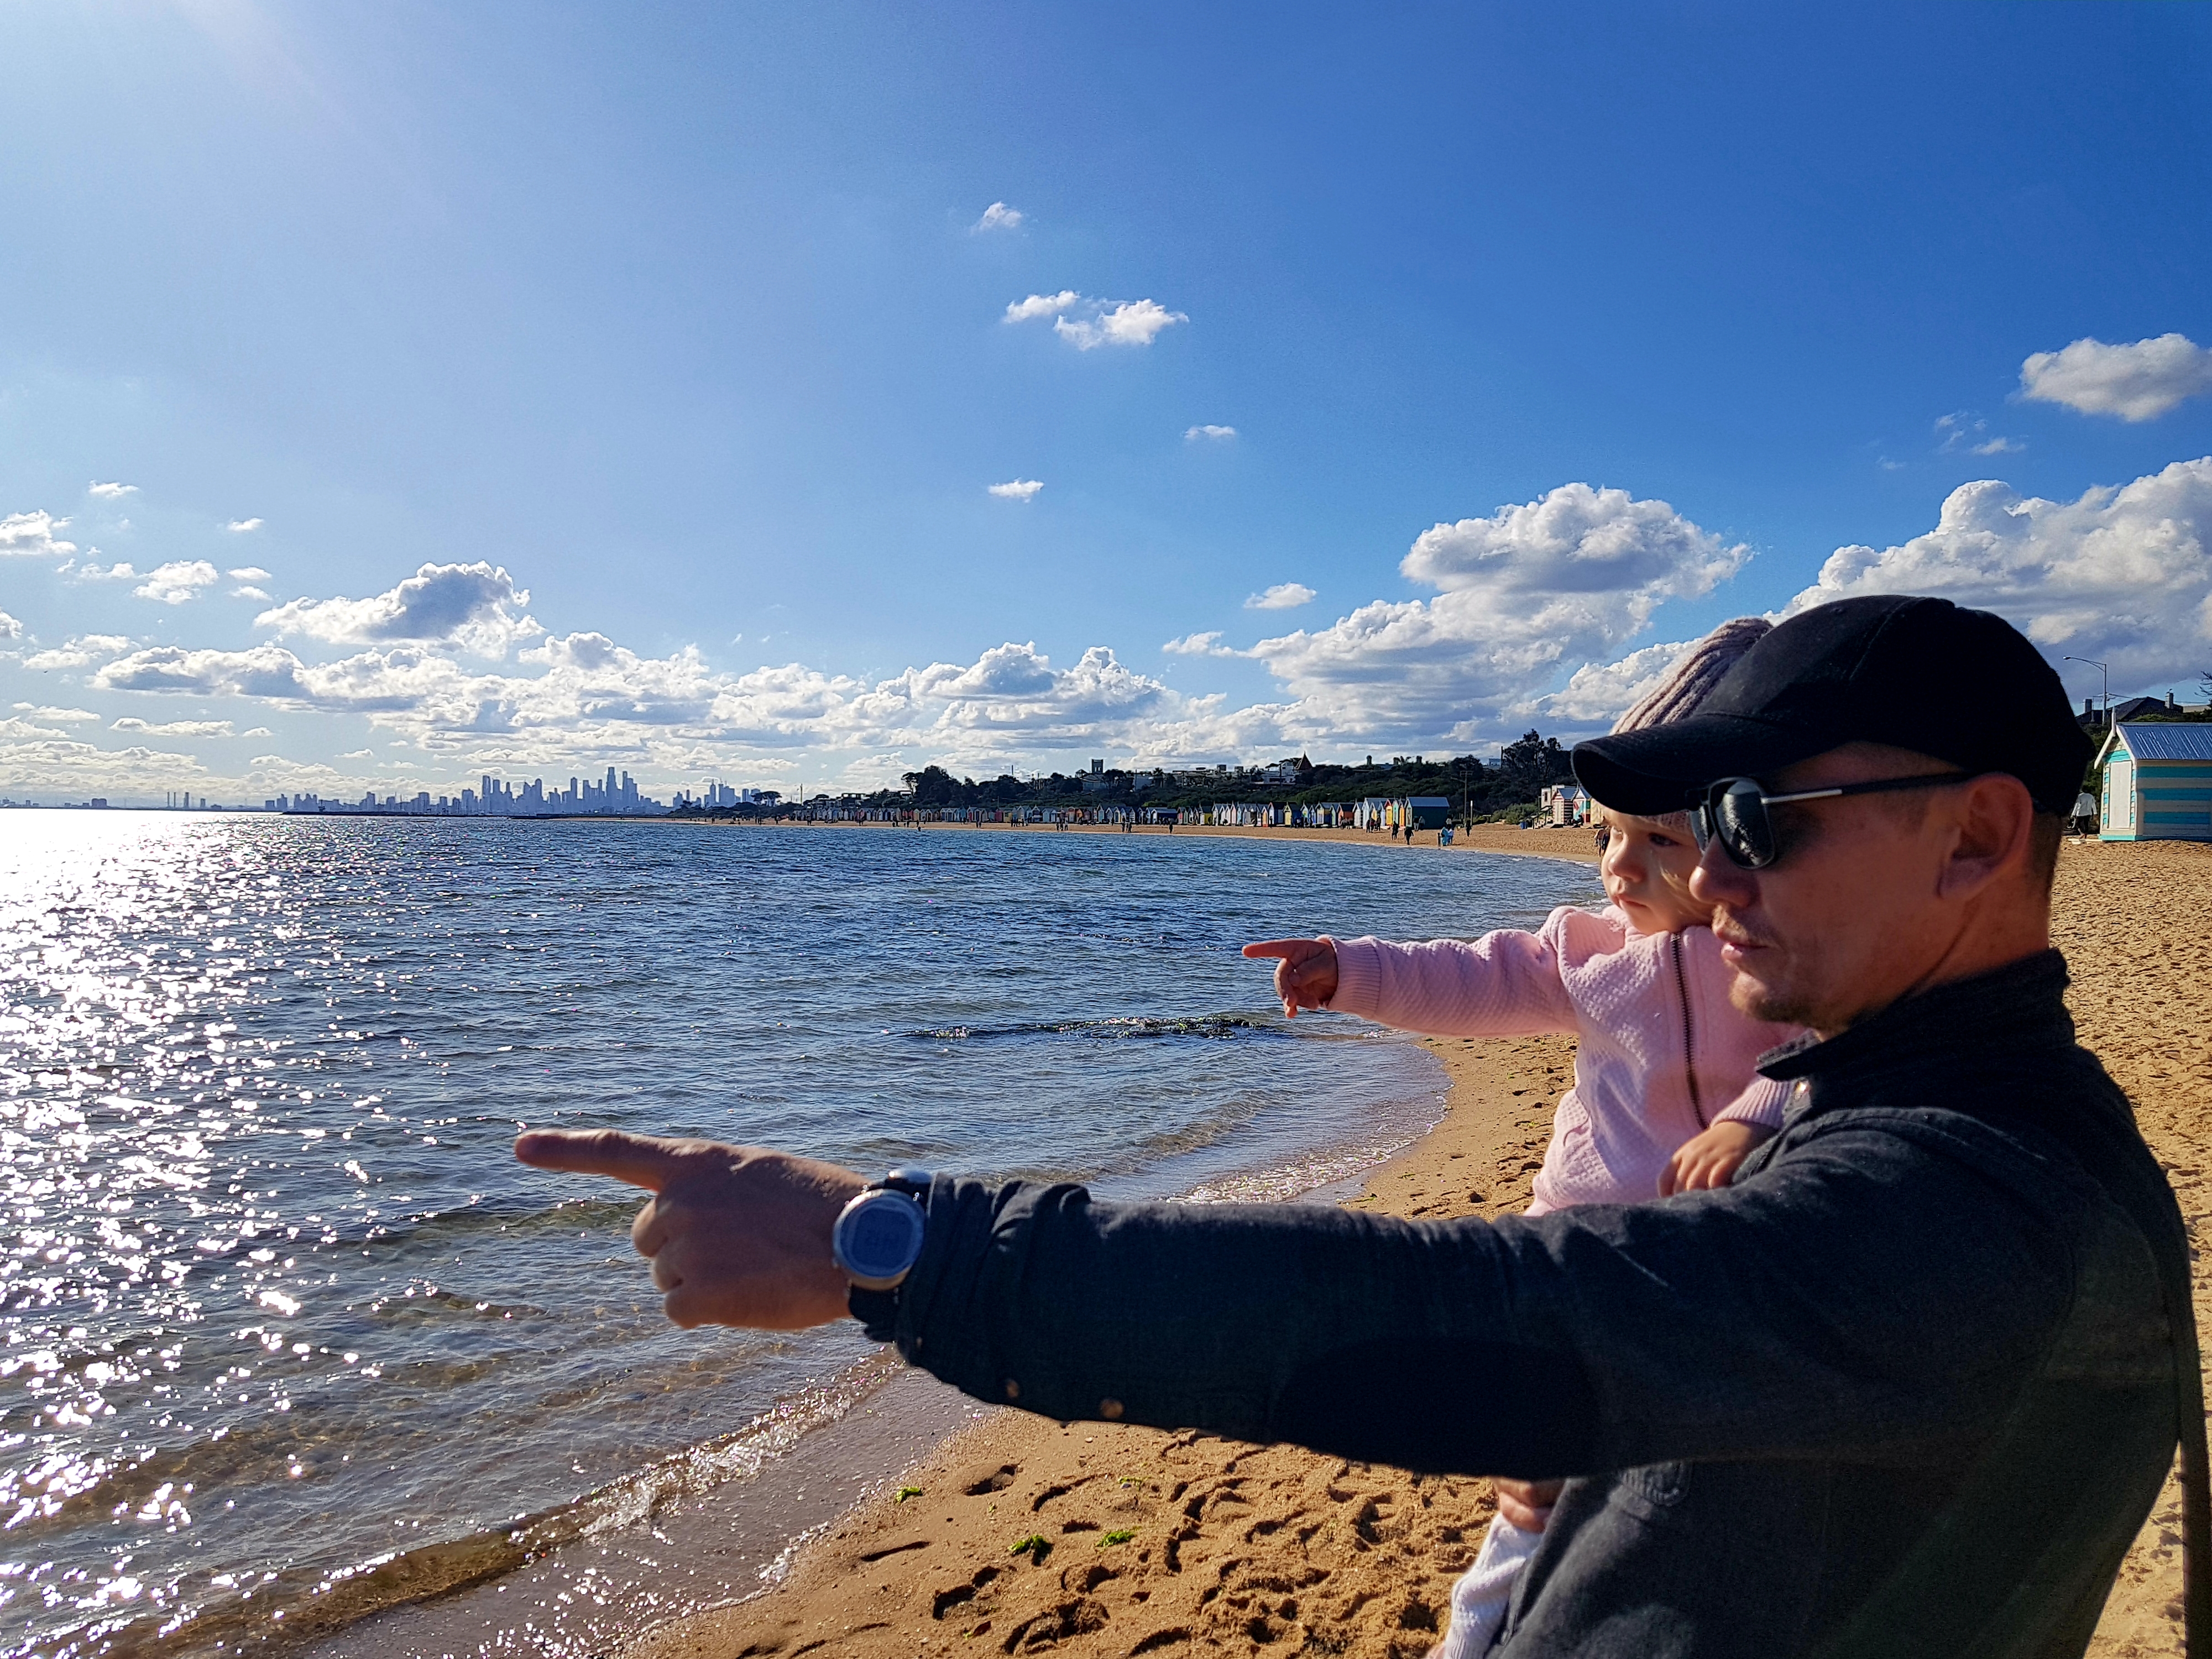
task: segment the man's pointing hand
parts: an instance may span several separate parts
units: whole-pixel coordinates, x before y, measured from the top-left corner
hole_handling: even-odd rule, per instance
[[[848,1284],[832,1260],[830,1235],[840,1211],[866,1184],[861,1177],[836,1166],[769,1151],[700,1139],[678,1139],[612,1131],[541,1130],[525,1133],[514,1144],[518,1159],[538,1169],[613,1177],[652,1192],[632,1227],[633,1243],[650,1261],[671,1321],[687,1328],[709,1323],[792,1330],[828,1322],[846,1314]]]

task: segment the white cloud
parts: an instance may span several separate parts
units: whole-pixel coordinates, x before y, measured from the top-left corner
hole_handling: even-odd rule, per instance
[[[1506,709],[1526,707],[1532,692],[1571,665],[1608,659],[1644,629],[1667,600],[1702,595],[1735,573],[1752,554],[1697,526],[1662,501],[1634,499],[1623,490],[1571,483],[1527,504],[1501,508],[1490,517],[1437,525],[1417,538],[1400,567],[1405,577],[1441,590],[1433,599],[1371,602],[1328,627],[1260,641],[1252,650],[1299,700],[1285,720],[1297,736],[1471,740]]]
[[[1531,708],[1548,719],[1577,728],[1604,727],[1651,691],[1695,641],[1678,641],[1646,646],[1608,664],[1587,663],[1577,670],[1559,690],[1532,700]]]
[[[1042,481],[1032,480],[1016,480],[988,486],[988,493],[995,497],[1026,501],[1034,498],[1044,488]]]
[[[2002,435],[1988,435],[1988,422],[1963,410],[1938,418],[1934,423],[1934,430],[1941,440],[1937,453],[1951,453],[1964,449],[1975,455],[1987,456],[2022,452],[2025,443]]]
[[[232,591],[230,597],[264,603],[269,602],[271,597],[268,592],[259,586],[248,584],[240,586]]]
[[[160,724],[149,723],[139,718],[126,716],[115,720],[110,729],[151,736],[186,738],[225,738],[233,735],[233,722],[229,720],[184,720]]]
[[[1235,657],[1249,654],[1222,645],[1224,635],[1220,629],[1194,633],[1165,641],[1161,647],[1164,652],[1172,654],[1212,657]]]
[[[0,520],[0,556],[64,556],[76,552],[76,544],[58,538],[55,533],[70,523],[67,518],[57,519],[42,510],[10,514]]]
[[[1245,609],[1269,611],[1297,608],[1309,603],[1317,596],[1315,590],[1301,583],[1292,581],[1276,584],[1248,597],[1244,603]]]
[[[1948,496],[1932,531],[1880,551],[1859,544],[1838,549],[1824,564],[1818,580],[1791,601],[1792,611],[1834,599],[1873,592],[1935,594],[2004,615],[2055,659],[2069,653],[2110,661],[2114,686],[2137,686],[2193,677],[2212,663],[2212,458],[2174,464],[2122,487],[2095,487],[2070,502],[2024,496],[1994,479],[1963,484]]]
[[[242,581],[252,582],[267,580],[271,573],[265,569],[253,566],[229,568],[224,573],[232,579]]]
[[[1152,299],[1119,302],[1084,297],[1070,289],[1051,295],[1034,294],[1007,306],[1001,320],[1012,324],[1052,316],[1055,332],[1085,351],[1102,346],[1147,346],[1167,327],[1189,320],[1184,313],[1170,312]]]
[[[35,720],[70,723],[99,722],[102,717],[92,711],[76,708],[49,706],[35,706],[30,703],[19,702],[14,705],[15,708]]]
[[[21,639],[24,635],[24,629],[19,620],[4,611],[0,611],[0,641]]]
[[[2128,344],[2109,344],[2088,337],[2078,339],[2059,351],[2033,354],[2024,361],[2020,376],[2021,398],[2059,404],[2083,413],[2113,415],[2130,422],[2146,422],[2166,413],[2188,398],[2212,392],[2212,349],[2203,349],[2180,332],[2172,332]]]
[[[126,636],[106,635],[90,635],[70,638],[62,646],[31,654],[24,659],[24,666],[39,671],[67,670],[86,666],[127,650],[133,642]]]
[[[1095,319],[1056,318],[1054,325],[1055,332],[1074,343],[1079,349],[1089,350],[1103,345],[1149,346],[1161,331],[1173,325],[1189,320],[1184,313],[1168,311],[1153,300],[1147,299],[1118,304]]]
[[[104,749],[60,732],[13,720],[0,720],[0,795],[79,798],[92,793],[159,797],[183,780],[192,779],[195,793],[204,791],[213,799],[259,799],[240,786],[210,787],[205,768],[192,756],[135,744],[118,749]]]
[[[1234,426],[1218,424],[1203,424],[1188,427],[1183,435],[1187,441],[1203,440],[1218,441],[1231,440],[1237,436],[1237,430]]]
[[[368,599],[296,599],[261,614],[255,622],[283,635],[301,635],[330,643],[379,643],[400,641],[453,641],[481,654],[498,657],[520,641],[538,636],[544,631],[534,620],[516,611],[529,602],[529,592],[518,587],[505,568],[482,561],[472,564],[424,565],[390,591]]]
[[[1015,230],[1024,222],[1024,214],[1002,201],[994,201],[983,212],[981,217],[971,228],[971,232],[979,233],[996,229]]]
[[[205,696],[232,695],[292,702],[302,707],[316,707],[318,700],[302,677],[307,671],[300,659],[281,647],[263,644],[245,651],[193,650],[174,646],[152,647],[115,658],[104,665],[89,683],[103,690],[186,692]],[[330,708],[344,707],[343,698],[332,698],[321,704]]]
[[[1052,295],[1033,294],[1020,301],[1008,303],[1001,320],[1010,324],[1038,318],[1058,315],[1083,302],[1081,296],[1070,289]]]
[[[274,733],[270,729],[264,726],[255,726],[240,734],[243,738],[252,738],[273,737]]]
[[[264,521],[259,516],[228,521],[226,529],[234,533],[251,532],[261,527]]]
[[[69,571],[72,578],[78,580],[134,580],[139,579],[139,574],[129,562],[119,562],[106,568],[93,563],[77,566]]]
[[[89,484],[88,493],[95,498],[106,499],[116,499],[137,492],[137,486],[117,482],[94,482]]]
[[[205,560],[167,562],[149,573],[143,584],[133,590],[134,596],[173,605],[191,601],[202,590],[221,580],[216,567]]]

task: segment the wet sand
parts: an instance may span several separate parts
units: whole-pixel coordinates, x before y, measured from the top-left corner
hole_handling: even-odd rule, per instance
[[[883,1656],[953,1649],[1087,1656],[1320,1651],[1411,1658],[1433,1642],[1451,1579],[1468,1561],[1492,1509],[1483,1481],[1419,1477],[1295,1450],[1098,1424],[1068,1426],[1003,1411],[951,1440],[817,1540],[779,1589],[662,1629],[625,1650],[625,1659],[718,1659],[815,1652]],[[2075,977],[2070,1000],[2084,1037],[2135,1098],[2147,1138],[2172,1175],[2193,1232],[2212,1208],[2212,848],[2069,843],[2061,863],[2055,931]],[[1556,1101],[1570,1079],[1571,1042],[1537,1038],[1431,1043],[1452,1078],[1449,1114],[1432,1133],[1373,1175],[1354,1203],[1382,1212],[1438,1218],[1510,1212],[1523,1206]],[[2171,1484],[2125,1565],[2089,1652],[2101,1659],[2179,1653],[2179,1490]],[[1586,832],[1498,830],[1462,837],[1485,850],[1588,856]],[[2199,1270],[2198,1318],[2212,1329],[2212,1273]]]

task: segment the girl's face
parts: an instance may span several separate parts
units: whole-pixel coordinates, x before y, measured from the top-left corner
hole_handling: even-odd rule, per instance
[[[1684,814],[1645,819],[1598,807],[1595,811],[1602,882],[1609,900],[1622,908],[1638,931],[1648,933],[1678,932],[1688,927],[1710,923],[1713,907],[1691,897],[1688,881],[1700,858]]]

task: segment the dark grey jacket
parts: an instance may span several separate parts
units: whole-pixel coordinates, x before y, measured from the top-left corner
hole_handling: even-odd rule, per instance
[[[2056,952],[1909,1000],[1836,1039],[1770,1056],[1764,1070],[1800,1082],[1784,1128],[1723,1191],[1504,1221],[1417,1224],[1318,1207],[1094,1204],[1079,1187],[936,1182],[925,1251],[901,1297],[895,1335],[908,1358],[975,1395],[1056,1416],[1197,1428],[1431,1471],[1574,1476],[1517,1595],[1501,1651],[1510,1658],[1843,1654],[2075,1656],[2084,1649],[2120,1559],[2153,1502],[2175,1449],[2177,1352],[2194,1375],[2185,1239],[2172,1198],[2118,1091],[2074,1038]]]

